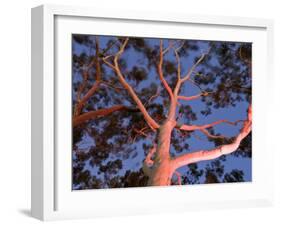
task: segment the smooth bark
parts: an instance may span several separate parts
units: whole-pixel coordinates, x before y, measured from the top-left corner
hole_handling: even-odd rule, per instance
[[[178,178],[178,182],[180,185],[180,176],[176,169],[189,164],[201,161],[214,159],[224,155],[229,154],[237,150],[242,140],[251,132],[252,116],[251,105],[249,105],[247,119],[243,121],[244,123],[242,129],[231,144],[222,145],[211,150],[202,150],[181,155],[175,158],[171,158],[170,153],[171,137],[173,129],[178,129],[188,131],[200,130],[207,136],[214,138],[217,137],[209,133],[206,129],[222,123],[233,125],[237,125],[241,120],[234,122],[230,122],[226,120],[219,120],[210,124],[200,125],[181,125],[177,124],[176,119],[178,100],[183,100],[188,101],[197,99],[209,94],[205,92],[200,93],[197,95],[188,97],[179,95],[182,85],[187,81],[194,83],[191,79],[192,74],[208,53],[210,49],[205,53],[202,54],[195,64],[191,66],[186,75],[181,76],[181,67],[178,52],[181,47],[175,48],[171,45],[163,51],[163,44],[162,40],[160,41],[159,60],[157,67],[158,75],[165,89],[169,93],[170,103],[169,110],[166,119],[162,124],[158,124],[150,115],[146,107],[141,101],[130,84],[126,80],[122,73],[118,63],[119,59],[123,53],[130,38],[126,38],[124,42],[122,43],[118,52],[114,55],[110,55],[103,58],[104,63],[114,71],[120,83],[134,101],[138,109],[142,114],[147,124],[151,129],[152,131],[157,132],[157,143],[151,149],[145,159],[143,165],[143,170],[149,177],[148,184],[152,186],[159,186],[170,185],[172,176],[175,173]],[[172,89],[164,77],[164,74],[162,69],[163,63],[163,56],[173,47],[177,62],[177,81],[175,87]],[[123,106],[116,106],[116,108],[112,107],[112,109],[103,109],[98,112],[89,112],[81,115],[74,121],[74,125],[78,125],[80,123],[102,115],[104,116],[116,111],[124,110],[127,108]],[[113,61],[109,63],[108,59],[113,57]]]

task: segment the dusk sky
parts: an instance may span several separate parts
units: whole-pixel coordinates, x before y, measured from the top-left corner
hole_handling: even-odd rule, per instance
[[[212,113],[206,116],[199,113],[205,109],[206,104],[199,99],[188,101],[180,100],[180,105],[189,105],[198,118],[189,123],[199,125],[213,122],[218,120],[225,119],[233,122],[239,120],[244,120],[247,116],[247,112],[248,102],[244,100],[236,103],[236,106],[228,106],[224,108],[212,109]],[[130,144],[136,148],[131,152],[129,158],[122,160],[124,166],[118,171],[117,175],[123,176],[127,170],[136,171],[140,170],[145,156],[142,143],[151,144],[150,140],[144,138],[134,143]],[[252,181],[252,165],[251,158],[231,155],[227,155],[225,161],[221,161],[224,167],[224,173],[227,173],[234,169],[242,170],[244,174],[244,181]],[[187,140],[189,147],[187,150],[183,150],[181,154],[188,152],[192,152],[204,149],[211,149],[215,147],[214,142],[209,141],[207,137],[200,131],[195,131]],[[186,74],[196,58],[202,53],[208,51],[209,45],[209,41],[196,41],[189,40],[199,47],[198,49],[190,50],[188,56],[181,57],[182,74]],[[122,54],[122,58],[126,63],[126,70],[131,71],[134,66],[139,66],[147,68],[147,59],[143,58],[143,54],[133,48],[131,48]],[[161,88],[163,88],[156,71],[153,67],[148,70],[148,78],[137,85],[132,84],[136,92],[141,92],[141,89],[149,86],[154,83]],[[214,127],[214,132],[219,133],[227,137],[232,137],[237,135],[242,127],[242,122],[235,126],[222,123]],[[87,152],[91,147],[95,145],[95,139],[88,134],[84,133],[81,140],[76,144],[79,150]],[[78,55],[84,53],[91,56],[95,51],[91,48],[73,41],[73,54]],[[196,95],[200,93],[200,89],[192,84],[187,82],[181,91],[181,95],[186,96]],[[89,170],[90,173],[98,178],[103,179],[103,173],[98,174],[99,167],[90,165],[90,160],[86,160],[85,165],[83,170]],[[106,47],[106,43],[113,37],[103,36],[99,36],[100,44],[100,48],[103,49]],[[118,154],[114,153],[102,162],[103,165],[110,161],[118,159],[123,159]],[[144,38],[150,46],[159,45],[159,39],[155,38]],[[73,84],[82,81],[82,76],[77,72],[73,72]],[[199,169],[205,169],[213,160],[208,161],[202,161],[197,163]],[[164,59],[175,62],[175,56],[173,51],[170,51],[166,54]],[[157,96],[152,103],[163,104],[163,96]],[[177,170],[180,174],[184,175],[188,169],[186,165]],[[235,43],[231,46],[234,52],[241,44],[241,43]],[[170,154],[178,155],[171,144]],[[214,56],[211,62],[215,67],[218,63]],[[163,39],[164,48],[168,46],[168,39]],[[76,102],[76,93],[73,89],[73,101]],[[199,178],[199,183],[204,183],[204,176]],[[184,118],[177,121],[180,123],[187,123]],[[124,99],[123,104],[129,104],[131,103]],[[104,104],[104,106],[111,107],[112,103]],[[105,68],[106,72],[110,73],[110,68]],[[202,66],[198,65],[198,72]],[[80,187],[73,185],[73,189]],[[72,158],[76,159],[74,153]],[[203,84],[201,87],[205,88]]]

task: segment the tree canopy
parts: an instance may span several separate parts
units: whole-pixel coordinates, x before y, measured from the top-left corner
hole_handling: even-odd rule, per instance
[[[203,149],[210,149],[233,143],[243,126],[249,112],[248,107],[251,102],[251,57],[252,47],[251,43],[193,40],[178,40],[151,38],[100,36],[73,34],[72,39],[72,76],[73,136],[72,153],[73,181],[72,188],[76,190],[85,189],[147,186],[149,177],[145,171],[144,164],[155,160],[156,156],[151,152],[158,141],[159,131],[157,127],[165,122],[169,114],[170,97],[181,75],[183,82],[180,88],[176,109],[176,124],[171,133],[171,141],[169,152],[171,158]],[[188,164],[177,169],[173,174],[171,184],[180,184],[185,185],[194,184],[236,182],[251,181],[251,131],[246,137],[242,139],[237,150],[228,155],[223,155],[215,159]],[[192,126],[192,131],[187,125]]]

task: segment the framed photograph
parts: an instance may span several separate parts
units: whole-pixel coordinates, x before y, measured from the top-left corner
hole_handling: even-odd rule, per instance
[[[213,208],[242,207],[271,205],[273,198],[273,184],[268,172],[272,172],[272,149],[268,147],[267,119],[270,102],[268,98],[272,81],[272,21],[261,19],[188,15],[154,12],[125,12],[75,7],[45,5],[32,9],[32,216],[44,220],[168,212]]]

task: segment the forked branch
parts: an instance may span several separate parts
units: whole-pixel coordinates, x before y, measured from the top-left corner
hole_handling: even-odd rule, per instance
[[[137,95],[134,90],[130,85],[125,79],[120,69],[118,61],[121,55],[122,55],[129,40],[129,38],[126,38],[122,45],[121,45],[119,50],[114,57],[113,62],[113,64],[107,61],[107,59],[110,57],[104,57],[103,59],[106,64],[115,71],[116,74],[121,84],[127,91],[136,104],[139,109],[142,113],[144,117],[145,120],[152,130],[159,128],[159,126],[157,122],[150,116],[147,110]]]
[[[220,146],[210,150],[202,150],[191,153],[184,154],[175,158],[173,161],[173,167],[176,169],[185,165],[202,161],[215,159],[223,155],[226,155],[231,153],[237,150],[242,140],[251,132],[252,122],[252,112],[251,105],[249,105],[248,109],[247,120],[245,120],[242,129],[241,129],[239,134],[237,135],[232,143],[223,145]]]
[[[210,48],[206,51],[208,52],[202,53],[202,54],[198,60],[193,65],[187,73],[182,79],[181,81],[184,82],[188,80],[188,78],[189,80],[192,74],[200,63],[202,62],[206,55],[208,55],[209,51],[210,53]]]
[[[160,40],[160,46],[159,61],[157,67],[158,74],[161,81],[169,95],[171,100],[173,99],[173,93],[171,88],[165,79],[164,76],[162,66],[163,68],[163,58],[164,54],[163,47],[163,42],[164,41]]]

